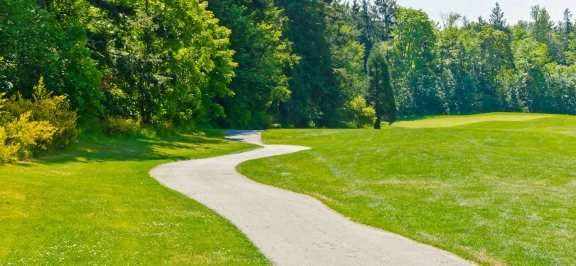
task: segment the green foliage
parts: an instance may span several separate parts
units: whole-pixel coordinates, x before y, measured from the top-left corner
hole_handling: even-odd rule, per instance
[[[187,125],[193,120],[204,121],[224,115],[222,106],[214,102],[213,98],[231,96],[232,92],[226,86],[231,80],[234,74],[232,70],[235,65],[232,61],[233,51],[228,50],[230,30],[218,25],[212,13],[206,10],[207,4],[196,1],[173,0],[175,1],[140,1],[123,5],[128,11],[118,18],[110,14],[116,11],[107,6],[95,7],[95,12],[102,15],[101,21],[93,22],[94,31],[106,42],[93,50],[102,55],[100,59],[102,71],[107,74],[105,80],[108,89],[106,105],[112,111],[111,115],[140,119],[142,123],[158,126],[167,121],[178,126]],[[112,32],[106,25],[114,23],[116,19],[120,20]],[[119,103],[121,108],[115,108]]]
[[[576,89],[571,74],[576,63],[576,30],[570,10],[564,10],[564,19],[555,24],[546,9],[539,6],[532,7],[531,21],[521,21],[512,27],[507,24],[504,12],[497,3],[488,21],[470,22],[459,14],[449,13],[441,27],[420,10],[399,7],[395,0],[353,1],[351,6],[340,1],[302,0],[211,0],[204,2],[197,0],[128,0],[54,0],[48,1],[0,0],[0,80],[0,92],[31,100],[35,92],[31,89],[38,78],[44,76],[47,91],[57,96],[63,95],[82,123],[101,123],[107,116],[141,121],[142,126],[170,131],[193,128],[198,125],[241,128],[265,128],[275,123],[299,127],[331,127],[343,120],[345,105],[359,95],[367,95],[368,58],[375,46],[381,42],[388,62],[399,116],[408,117],[438,114],[460,114],[497,111],[576,113],[571,97]]]
[[[366,48],[357,40],[361,34],[354,26],[353,22],[355,18],[353,13],[350,9],[343,5],[334,4],[333,8],[342,15],[342,19],[333,21],[331,27],[334,36],[331,43],[333,70],[337,84],[339,84],[339,92],[344,99],[353,100],[355,96],[365,94],[364,79],[364,72],[363,59]]]
[[[12,115],[17,117],[31,111],[30,120],[39,122],[44,121],[48,122],[57,129],[49,142],[43,143],[44,146],[49,147],[62,148],[76,142],[79,132],[76,127],[77,114],[71,108],[66,96],[53,96],[53,93],[46,90],[43,80],[41,77],[38,85],[34,86],[34,93],[31,99],[24,99],[20,93],[11,97],[9,101],[5,103],[5,109]]]
[[[383,47],[379,46],[373,48],[368,61],[368,88],[367,99],[374,108],[375,110],[376,120],[374,126],[375,129],[380,129],[381,120],[390,124],[391,125],[396,121],[397,111],[396,103],[392,86],[388,64],[383,51]]]
[[[390,60],[392,76],[395,84],[395,95],[399,106],[400,113],[405,114],[413,114],[420,115],[439,112],[440,108],[440,104],[436,87],[436,79],[433,74],[434,48],[437,38],[433,22],[429,18],[427,14],[421,11],[407,8],[400,8],[397,13],[397,17],[394,32],[394,37],[393,48],[390,53],[391,60]]]
[[[271,0],[246,1],[240,0],[209,0],[209,8],[219,20],[221,24],[231,30],[230,41],[230,49],[235,51],[233,59],[239,65],[235,70],[235,76],[229,86],[235,96],[217,100],[223,106],[226,113],[225,119],[220,119],[221,125],[236,128],[265,128],[270,126],[271,112],[277,108],[278,104],[289,99],[290,93],[288,86],[288,78],[283,71],[285,67],[289,68],[299,59],[291,51],[292,43],[282,36],[286,23],[286,18]]]
[[[47,148],[44,144],[50,142],[57,129],[51,125],[48,121],[30,121],[32,112],[28,111],[16,117],[10,113],[2,110],[5,105],[10,105],[9,101],[3,98],[6,93],[0,93],[0,164],[8,162],[14,162],[21,158],[28,158],[32,156],[33,152]]]
[[[336,126],[343,114],[342,107],[355,95],[349,91],[360,90],[356,85],[362,80],[357,78],[359,57],[362,53],[361,47],[355,40],[358,33],[354,29],[356,24],[349,8],[336,2],[330,3],[318,0],[300,0],[296,1],[282,0],[277,2],[288,18],[288,28],[285,32],[285,36],[293,43],[293,52],[300,57],[299,63],[291,69],[286,70],[287,76],[290,77],[289,87],[292,93],[290,100],[280,104],[278,115],[280,122],[285,126],[308,127],[312,125],[319,126]],[[352,61],[346,61],[347,57]]]
[[[571,49],[574,38],[574,28],[569,10],[565,12],[565,20],[556,26],[552,23],[546,10],[537,6],[532,9],[533,22],[520,22],[512,28],[506,25],[503,11],[497,5],[491,16],[490,24],[483,22],[469,22],[457,14],[449,14],[442,29],[434,29],[424,13],[402,9],[398,10],[394,39],[387,46],[387,56],[391,65],[391,70],[400,116],[420,116],[428,114],[463,114],[496,111],[510,111],[564,113],[571,114],[575,112],[571,98],[576,88],[570,74],[573,70],[574,57]],[[463,27],[458,26],[460,18],[463,22]]]
[[[362,96],[358,96],[346,104],[346,109],[348,117],[352,119],[352,121],[357,128],[362,128],[368,125],[373,125],[377,121],[376,116],[376,112],[373,107],[366,105],[366,100]]]
[[[8,100],[1,98],[6,94],[0,92],[0,163],[13,162],[21,158],[30,158],[33,154],[51,147],[61,148],[72,143],[76,142],[78,134],[76,127],[76,112],[71,110],[65,96],[52,96],[52,92],[49,92],[45,89],[42,77],[37,86],[34,86],[33,100],[24,99],[21,94],[12,97]]]
[[[133,136],[137,134],[140,127],[139,122],[129,118],[128,119],[120,117],[108,117],[105,122],[104,126],[105,126],[106,133],[110,136]]]
[[[104,111],[100,101],[103,95],[98,86],[101,74],[96,68],[96,62],[90,59],[90,52],[86,47],[88,41],[85,29],[74,20],[67,24],[63,25],[58,22],[56,15],[45,10],[40,9],[34,1],[22,0],[0,0],[0,53],[4,60],[0,62],[0,92],[7,92],[8,97],[20,93],[25,98],[31,99],[34,92],[33,87],[42,75],[45,80],[47,90],[57,95],[66,95],[71,107],[78,111],[83,117],[97,117]]]
[[[27,159],[31,157],[35,151],[44,150],[47,148],[43,143],[49,143],[57,129],[48,122],[46,121],[30,121],[31,112],[27,112],[13,119],[9,122],[4,124],[3,130],[5,130],[4,135],[3,142],[4,151],[1,151],[2,155],[0,163],[8,162],[12,162],[22,158]]]

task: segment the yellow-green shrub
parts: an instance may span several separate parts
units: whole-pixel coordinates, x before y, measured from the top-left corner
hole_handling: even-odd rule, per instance
[[[57,129],[52,138],[48,140],[43,140],[38,144],[47,147],[52,147],[61,148],[77,141],[78,132],[76,125],[77,115],[75,111],[71,110],[65,96],[52,96],[52,93],[45,90],[43,79],[41,77],[38,85],[34,87],[35,92],[32,99],[24,99],[21,95],[13,96],[5,104],[5,110],[13,116],[18,117],[30,111],[29,121],[47,121]]]
[[[346,104],[345,109],[348,117],[353,120],[354,126],[355,124],[357,128],[361,128],[367,125],[373,125],[376,121],[376,112],[374,108],[370,106],[367,106],[366,101],[362,96],[358,96],[351,101]]]
[[[9,161],[14,161],[18,158],[17,157],[16,155],[19,149],[19,145],[17,144],[10,144],[6,143],[6,141],[8,137],[4,127],[0,126],[0,163],[11,162]]]
[[[23,114],[17,119],[15,119],[6,125],[6,132],[7,137],[4,143],[12,146],[16,146],[19,148],[16,154],[17,158],[30,158],[34,151],[46,149],[47,147],[44,143],[49,143],[58,129],[46,121],[29,121],[32,112],[28,112]]]
[[[3,107],[3,103],[10,102],[1,98],[5,95],[0,93],[0,163],[16,161],[20,158],[29,158],[35,150],[46,149],[46,146],[42,143],[49,143],[58,128],[53,126],[47,121],[30,121],[31,113],[30,111],[23,113],[17,118],[7,112],[1,110]]]
[[[137,133],[140,126],[138,121],[128,118],[128,119],[120,117],[107,117],[105,124],[106,129],[106,133],[111,136],[131,136]]]

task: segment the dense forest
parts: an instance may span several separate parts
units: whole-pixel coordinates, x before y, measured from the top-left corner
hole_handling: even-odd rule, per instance
[[[265,128],[275,124],[298,127],[339,127],[353,121],[359,126],[376,121],[393,123],[396,118],[441,114],[465,114],[499,111],[535,112],[576,114],[576,30],[570,10],[566,10],[562,21],[554,22],[544,7],[532,7],[531,20],[509,24],[498,4],[486,18],[472,20],[454,13],[444,14],[442,22],[435,23],[423,11],[401,7],[393,0],[339,2],[327,0],[171,0],[0,0],[0,91],[7,102],[38,102],[35,95],[49,95],[60,98],[61,105],[77,114],[79,124],[126,128],[132,125],[140,127],[190,129],[199,125],[230,128]],[[4,106],[3,124],[16,123],[24,113],[12,103]],[[29,119],[34,120],[39,116],[32,113]]]

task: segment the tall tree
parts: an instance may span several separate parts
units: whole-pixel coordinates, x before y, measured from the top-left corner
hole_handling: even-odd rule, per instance
[[[435,58],[434,49],[437,39],[435,26],[426,13],[421,11],[407,8],[399,8],[397,15],[397,19],[394,31],[394,39],[391,63],[393,67],[392,75],[395,85],[395,93],[401,115],[423,115],[429,113],[435,113],[440,111],[441,107],[436,90],[435,77],[433,70]]]
[[[372,7],[371,3],[367,0],[362,0],[361,8],[358,19],[358,28],[360,32],[359,42],[363,44],[365,49],[364,54],[364,67],[365,73],[367,70],[367,64],[368,58],[376,37],[376,27],[373,18],[373,13],[371,13]]]
[[[507,27],[506,20],[504,17],[504,13],[501,9],[499,3],[498,4],[497,2],[495,7],[492,11],[492,13],[489,20],[490,24],[496,29],[501,31],[505,31],[506,27]]]
[[[469,66],[471,62],[470,53],[466,47],[471,38],[467,38],[466,34],[470,26],[461,29],[456,25],[460,14],[450,14],[446,20],[448,21],[443,29],[439,34],[435,50],[437,54],[437,66],[436,71],[438,78],[438,84],[439,96],[441,99],[444,113],[449,114],[459,114],[472,112],[476,89],[473,80]]]
[[[337,79],[333,69],[331,44],[332,40],[332,31],[330,25],[330,19],[336,16],[328,3],[318,0],[279,0],[278,3],[288,18],[288,28],[285,32],[286,36],[293,44],[293,52],[301,58],[298,63],[291,69],[286,69],[287,76],[290,77],[291,98],[287,101],[280,104],[279,110],[280,122],[285,125],[293,125],[297,127],[307,127],[311,125],[326,126],[338,124],[339,113],[346,100],[340,93]]]
[[[335,75],[339,90],[343,97],[348,101],[356,96],[365,94],[364,81],[364,54],[365,50],[358,40],[360,33],[356,27],[356,17],[351,9],[345,5],[334,3],[332,7],[338,15],[338,19],[333,19],[330,27],[332,34],[331,43],[333,71]]]
[[[537,6],[532,7],[531,16],[533,21],[530,25],[530,32],[532,37],[538,42],[546,44],[549,54],[554,62],[563,63],[565,62],[564,49],[562,42],[558,35],[554,31],[555,23],[552,21],[550,16],[546,9],[541,7],[537,5]]]
[[[374,0],[374,6],[376,10],[376,17],[377,21],[381,23],[382,31],[380,34],[380,40],[387,41],[391,40],[392,36],[393,27],[396,20],[396,14],[399,7],[395,0]]]
[[[292,44],[283,35],[286,19],[281,10],[274,6],[274,2],[270,0],[245,1],[241,0],[209,0],[209,9],[215,13],[221,24],[231,30],[230,40],[231,44],[230,49],[235,50],[234,61],[239,64],[235,71],[236,75],[229,86],[234,93],[234,97],[228,97],[218,100],[224,107],[227,116],[220,125],[230,128],[264,128],[270,125],[272,118],[269,109],[289,99],[290,93],[288,86],[288,79],[283,70],[292,66],[297,60],[296,56],[291,53]]]
[[[563,14],[563,20],[564,18],[562,30],[563,32],[562,34],[565,36],[569,36],[573,31],[574,33],[574,24],[572,21],[572,16],[573,16],[570,10],[566,8]]]
[[[381,129],[381,121],[388,122],[391,126],[396,120],[397,113],[396,106],[396,102],[394,96],[388,64],[381,47],[376,46],[371,52],[368,63],[368,87],[367,100],[374,108],[376,112],[376,121],[374,125],[374,129]]]
[[[551,20],[549,13],[547,12],[545,8],[541,8],[538,4],[537,6],[532,7],[531,14],[531,18],[533,19],[533,23],[531,25],[531,32],[536,41],[543,43],[548,43],[554,24]]]

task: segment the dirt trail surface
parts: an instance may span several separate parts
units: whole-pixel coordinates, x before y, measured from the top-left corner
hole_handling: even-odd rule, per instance
[[[255,182],[239,174],[234,168],[243,161],[303,151],[309,148],[296,146],[276,145],[262,145],[261,138],[261,131],[228,131],[227,138],[261,145],[264,147],[252,151],[213,158],[176,162],[163,165],[152,170],[151,175],[164,185],[172,189],[180,192],[212,209],[235,224],[275,265],[458,265],[476,265],[452,254],[427,245],[418,243],[401,236],[352,222],[348,219],[330,209],[314,198]]]

